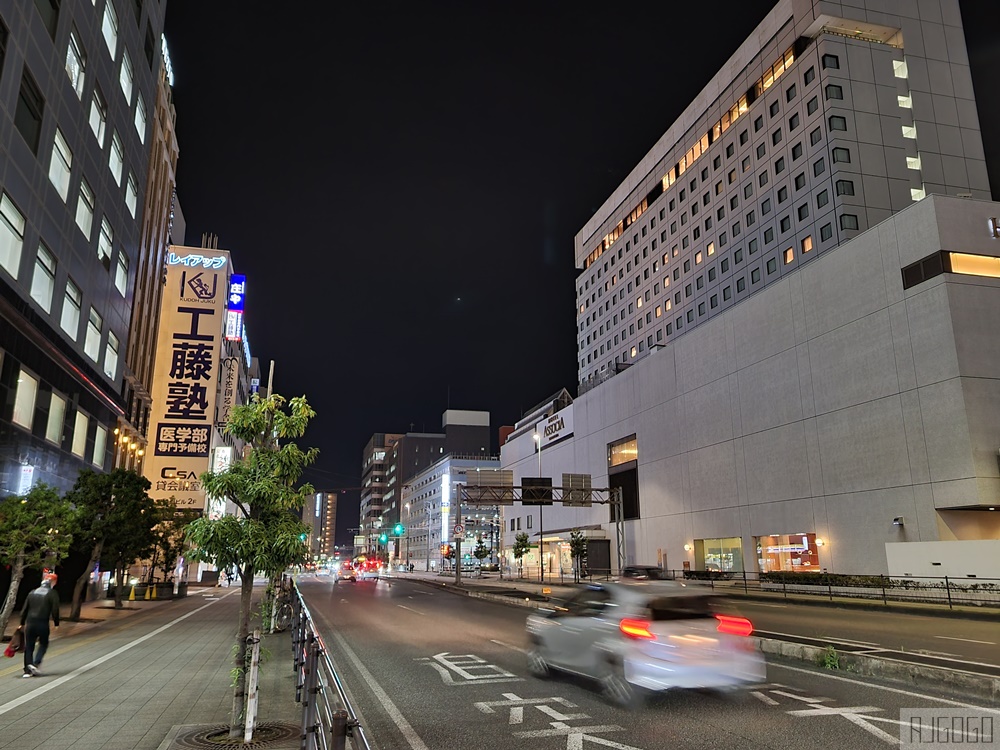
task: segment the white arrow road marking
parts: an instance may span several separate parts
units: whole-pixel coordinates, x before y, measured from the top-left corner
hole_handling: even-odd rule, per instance
[[[879,712],[883,709],[872,706],[838,707],[824,706],[814,706],[808,709],[789,711],[788,714],[794,716],[819,716],[840,715],[852,723],[862,728],[891,745],[899,745],[901,740],[873,725],[870,721],[871,717],[864,716],[868,713]]]
[[[795,694],[779,690],[772,690],[771,693],[808,703],[816,703],[833,700],[834,699],[823,697],[814,697]]]
[[[473,654],[453,655],[448,652],[443,652],[428,658],[417,658],[416,661],[425,661],[440,674],[444,683],[450,686],[473,683],[480,684],[504,682],[523,681],[523,679]],[[456,680],[452,673],[460,678]]]
[[[624,731],[623,727],[616,725],[599,725],[584,727],[572,727],[562,722],[551,722],[552,729],[520,732],[515,732],[513,736],[521,738],[535,738],[561,736],[567,736],[566,750],[583,750],[585,741],[619,750],[642,750],[635,747],[612,741],[604,738],[591,736],[590,733],[598,733],[618,731]]]
[[[503,701],[479,702],[473,704],[482,712],[488,714],[496,713],[495,708],[502,707],[509,707],[509,714],[508,725],[523,724],[524,706],[534,705],[541,708],[539,704],[550,703],[557,703],[568,708],[577,708],[576,704],[560,697],[553,697],[537,699],[523,699],[512,693],[505,693],[501,694],[507,699]],[[582,718],[590,718],[585,714],[577,714]]]
[[[549,706],[545,705],[536,705],[535,707],[540,711],[546,714],[557,721],[563,722],[576,720],[590,718],[589,714],[584,713],[564,714]]]

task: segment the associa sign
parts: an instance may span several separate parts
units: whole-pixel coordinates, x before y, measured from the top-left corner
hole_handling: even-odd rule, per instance
[[[541,447],[543,448],[573,435],[573,406],[571,405],[536,424],[536,431],[541,437]]]

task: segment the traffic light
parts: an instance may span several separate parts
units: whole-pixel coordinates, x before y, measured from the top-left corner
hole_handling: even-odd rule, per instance
[[[383,533],[379,536],[379,542],[385,544],[388,540],[387,534]]]
[[[402,536],[405,531],[405,527],[400,523],[396,523],[393,530],[394,531],[394,535],[398,536]]]
[[[299,536],[300,541],[306,541],[307,537],[307,533],[301,533]]]

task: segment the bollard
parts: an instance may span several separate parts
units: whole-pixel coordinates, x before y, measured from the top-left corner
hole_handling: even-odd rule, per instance
[[[333,750],[346,750],[346,740],[348,736],[348,712],[344,710],[337,710],[332,713],[331,722],[331,743],[330,748]]]

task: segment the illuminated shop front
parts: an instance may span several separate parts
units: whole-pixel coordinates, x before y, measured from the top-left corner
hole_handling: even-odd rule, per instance
[[[728,538],[704,539],[694,539],[694,545],[696,569],[703,570],[728,571],[743,571],[742,540],[738,536]]]
[[[789,534],[756,537],[756,546],[758,561],[758,571],[763,572],[785,571],[800,572],[820,572],[817,539],[815,533],[795,533]]]

